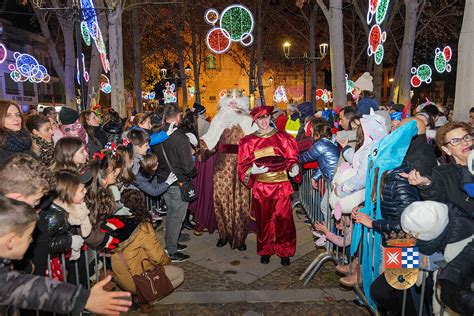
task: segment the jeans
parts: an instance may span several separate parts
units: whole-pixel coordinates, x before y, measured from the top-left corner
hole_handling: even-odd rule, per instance
[[[186,217],[187,209],[189,203],[182,200],[181,196],[181,192],[178,186],[170,186],[167,192],[163,196],[165,201],[168,208],[166,219],[165,229],[166,229],[165,235],[165,239],[166,249],[169,255],[173,255],[177,252],[177,248],[178,240],[185,217]]]

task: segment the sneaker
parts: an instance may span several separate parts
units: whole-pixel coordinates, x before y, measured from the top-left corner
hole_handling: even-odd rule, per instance
[[[318,247],[323,247],[325,245],[326,241],[326,237],[327,236],[323,235],[317,239],[315,243]]]
[[[175,253],[169,256],[171,257],[172,262],[183,262],[187,260],[191,256],[178,252]]]
[[[181,244],[178,243],[177,247],[177,251],[179,252],[183,251],[187,249],[187,245]]]
[[[152,215],[152,221],[154,222],[158,221],[162,221],[163,219],[164,218],[157,213],[154,212],[150,215]]]

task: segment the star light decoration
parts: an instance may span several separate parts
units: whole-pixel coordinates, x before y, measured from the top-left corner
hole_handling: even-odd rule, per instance
[[[100,80],[100,90],[105,93],[108,94],[110,94],[112,89],[109,78],[106,75],[102,74],[101,73]]]
[[[431,83],[432,79],[431,77],[432,73],[432,70],[430,66],[426,64],[423,64],[417,67],[412,67],[411,72],[413,75],[411,79],[411,85],[415,88],[419,87],[423,82],[427,83],[427,84]]]
[[[220,54],[225,53],[230,47],[233,42],[239,42],[244,46],[250,46],[253,42],[253,37],[252,33],[254,26],[254,20],[251,11],[246,7],[239,4],[235,4],[225,8],[220,15],[216,9],[211,8],[206,11],[204,15],[204,18],[206,22],[214,27],[207,32],[206,39],[206,43],[208,47],[213,53]],[[219,20],[219,27],[214,26]]]
[[[8,67],[11,72],[10,75],[11,79],[16,82],[23,82],[28,81],[32,83],[46,83],[50,81],[50,77],[48,73],[46,68],[37,61],[32,55],[16,52],[12,55],[15,59],[15,63],[10,64]]]
[[[321,100],[325,103],[328,103],[333,101],[332,97],[331,92],[325,89],[317,89],[316,92],[316,100]]]
[[[383,44],[386,40],[386,32],[382,30],[380,26],[386,16],[388,10],[389,4],[389,0],[369,0],[369,6],[367,16],[367,24],[370,25],[373,20],[374,15],[375,17],[375,24],[371,28],[369,33],[368,42],[368,48],[367,52],[369,57],[374,55],[376,65],[380,65],[383,59],[384,55],[384,49]]]
[[[282,85],[277,87],[274,93],[273,100],[278,103],[279,102],[283,102],[288,103],[288,99],[286,94],[286,90],[284,86]]]
[[[84,80],[87,82],[89,82],[89,74],[86,69],[85,66],[85,57],[83,53],[82,55],[82,67]],[[79,67],[80,67],[79,63],[79,59],[77,57],[76,62],[77,71],[76,75],[76,79],[79,85],[80,85],[80,72]]]
[[[440,48],[436,48],[435,53],[434,64],[435,68],[438,73],[450,72],[451,70],[451,66],[449,63],[452,57],[452,50],[450,46],[446,46],[442,51]]]
[[[142,98],[146,100],[154,100],[156,96],[156,93],[154,92],[142,92]]]
[[[0,43],[0,64],[1,64],[6,60],[7,56],[7,50],[4,44]]]
[[[170,82],[166,82],[165,85],[166,90],[163,90],[164,99],[164,103],[166,104],[169,103],[173,103],[177,101],[176,92],[174,92],[175,88],[175,84],[170,84]]]
[[[97,49],[99,51],[103,69],[107,73],[110,69],[110,64],[107,55],[105,43],[99,27],[95,9],[94,5],[92,0],[80,0],[84,20],[81,24],[81,33],[83,38],[86,45],[90,46],[91,42],[91,37],[94,41]]]

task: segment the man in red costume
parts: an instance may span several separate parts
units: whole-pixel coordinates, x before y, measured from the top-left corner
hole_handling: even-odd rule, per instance
[[[281,258],[281,264],[287,266],[291,263],[289,258],[295,254],[296,246],[296,233],[290,200],[290,196],[293,192],[289,177],[294,178],[298,183],[302,178],[298,164],[298,148],[295,139],[288,134],[272,127],[269,122],[274,106],[262,106],[253,109],[250,113],[254,122],[258,127],[258,131],[242,138],[239,143],[238,158],[238,174],[240,179],[247,187],[252,189],[252,210],[255,215],[257,226],[257,252],[261,257],[261,264],[268,264],[271,256],[275,254]]]

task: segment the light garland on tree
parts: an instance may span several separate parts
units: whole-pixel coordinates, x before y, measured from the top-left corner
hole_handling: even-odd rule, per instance
[[[13,55],[15,59],[15,63],[8,66],[9,70],[11,71],[10,76],[13,81],[18,82],[23,82],[28,81],[32,83],[46,83],[50,81],[50,77],[48,73],[46,68],[37,61],[32,55],[15,52]]]
[[[380,25],[384,20],[388,11],[390,0],[369,0],[369,4],[367,16],[367,23],[369,26],[372,22],[374,15],[375,17],[375,24],[371,27],[368,38],[368,46],[367,53],[369,57],[374,55],[375,62],[378,66],[382,63],[384,55],[384,49],[383,44],[386,40],[386,32],[381,29]]]
[[[452,57],[452,50],[450,46],[446,46],[442,51],[440,48],[436,48],[435,53],[434,64],[435,68],[438,73],[444,73],[445,71],[450,72],[451,70],[451,66],[449,63]]]
[[[432,77],[432,70],[430,66],[426,64],[423,64],[417,67],[412,67],[411,72],[413,75],[411,79],[411,85],[415,88],[419,87],[423,82],[430,84],[432,80],[431,75]]]
[[[0,64],[1,64],[6,60],[7,56],[7,50],[4,44],[0,43]]]
[[[206,38],[206,44],[211,51],[217,54],[221,54],[225,52],[229,49],[232,42],[239,42],[244,46],[248,46],[252,44],[254,39],[252,33],[254,26],[254,20],[251,11],[243,5],[237,4],[226,7],[219,16],[218,11],[212,8],[208,9],[205,13],[204,18],[207,23],[214,26],[211,30],[208,31]],[[215,27],[215,24],[219,21],[221,27]]]
[[[105,93],[108,94],[110,94],[112,89],[109,78],[106,75],[102,74],[101,73],[100,80],[100,90]]]
[[[278,103],[279,102],[283,102],[288,103],[288,99],[286,94],[286,90],[284,86],[282,85],[277,87],[274,93],[273,100]]]
[[[174,92],[175,88],[175,84],[171,84],[168,82],[166,82],[165,85],[166,90],[163,90],[164,99],[164,103],[166,104],[169,103],[173,103],[177,101],[176,92]]]
[[[325,89],[317,89],[316,92],[316,100],[321,100],[325,103],[328,103],[333,101],[332,97],[331,92]]]

